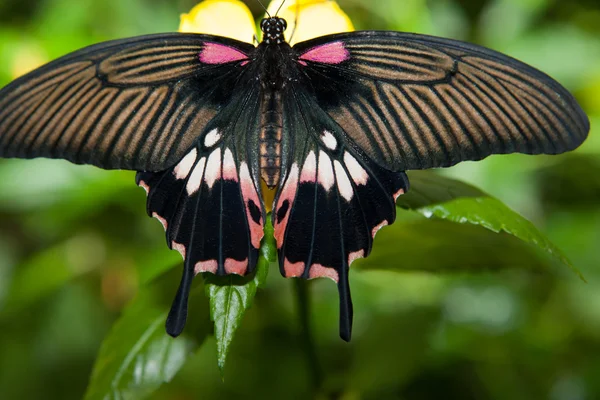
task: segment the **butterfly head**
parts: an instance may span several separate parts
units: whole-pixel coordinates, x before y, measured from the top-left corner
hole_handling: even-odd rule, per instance
[[[260,26],[263,33],[263,42],[269,44],[274,43],[279,44],[285,42],[284,33],[287,27],[287,22],[283,18],[277,17],[270,17],[262,19]]]

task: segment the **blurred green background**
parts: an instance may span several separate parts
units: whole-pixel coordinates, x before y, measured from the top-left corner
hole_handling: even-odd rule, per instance
[[[574,153],[556,157],[496,156],[477,163],[465,163],[441,172],[471,183],[492,194],[535,223],[586,276],[587,284],[546,258],[519,247],[507,258],[505,247],[481,246],[481,230],[457,229],[452,223],[431,222],[408,211],[399,213],[397,224],[404,237],[387,237],[387,243],[408,249],[402,261],[411,265],[412,272],[352,271],[351,280],[355,307],[354,338],[348,345],[337,337],[337,291],[330,281],[311,282],[311,316],[323,383],[322,393],[343,398],[456,399],[527,399],[579,400],[600,398],[600,114],[600,3],[596,0],[377,0],[338,1],[358,28],[412,31],[471,41],[502,51],[542,69],[572,91],[590,117],[593,128],[588,141]],[[179,254],[167,250],[161,225],[145,215],[145,193],[134,185],[134,172],[109,172],[50,160],[1,160],[0,165],[0,399],[77,399],[83,397],[99,345],[126,304],[165,264],[179,265]],[[310,398],[311,374],[300,333],[291,280],[283,280],[272,267],[266,288],[260,291],[236,335],[222,382],[217,365],[214,339],[207,339],[174,379],[150,396],[157,399],[230,398]],[[29,66],[52,59],[83,46],[105,40],[141,34],[177,30],[180,13],[188,12],[195,0],[0,0],[0,88]],[[168,301],[175,292],[180,270],[176,268],[161,284],[146,291]],[[189,317],[210,328],[206,300],[198,295]],[[256,1],[246,1],[257,17],[261,14]],[[531,272],[532,263],[539,263],[549,272]]]

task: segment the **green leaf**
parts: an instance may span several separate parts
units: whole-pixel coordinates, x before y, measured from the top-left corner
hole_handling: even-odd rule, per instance
[[[92,234],[81,234],[62,243],[44,250],[36,254],[31,258],[15,268],[14,273],[9,285],[5,303],[2,307],[2,315],[12,314],[25,308],[53,293],[68,282],[89,272],[98,266],[98,260],[88,255],[102,251],[103,244],[100,238]]]
[[[105,338],[95,362],[91,380],[85,395],[85,400],[132,399],[140,399],[148,396],[166,382],[170,381],[183,365],[192,352],[200,346],[209,333],[208,315],[203,318],[198,318],[207,307],[206,301],[201,301],[195,316],[183,334],[176,339],[167,335],[164,326],[168,311],[168,301],[163,301],[162,292],[156,284],[142,288],[136,297],[127,307],[122,315]],[[200,290],[194,290],[189,305],[195,309],[199,298],[203,298]],[[176,279],[166,279],[162,276],[159,285],[170,286],[175,283]],[[172,296],[171,290],[166,290],[168,297]],[[195,326],[204,326],[199,329],[190,329]]]
[[[530,222],[509,208],[499,200],[490,196],[477,188],[456,180],[447,178],[430,171],[410,171],[409,178],[412,187],[407,194],[398,198],[397,205],[403,208],[416,211],[428,218],[434,218],[445,219],[456,223],[477,225],[497,233],[504,232],[514,236],[525,242],[540,248],[571,269],[583,280],[585,280],[581,273],[574,267],[564,254]]]
[[[542,252],[515,237],[502,232],[500,234],[469,224],[457,224],[442,220],[425,220],[421,218],[410,221],[410,215],[399,215],[398,219],[392,226],[382,229],[377,235],[373,250],[368,258],[358,260],[352,265],[352,269],[371,270],[408,271],[446,273],[496,271],[515,269],[537,272],[548,271],[548,259]]]
[[[232,275],[221,277],[211,274],[205,274],[205,282],[206,292],[210,300],[211,319],[215,322],[215,336],[217,343],[218,365],[223,375],[227,356],[235,333],[246,311],[250,308],[258,287],[262,287],[265,283],[270,263],[276,261],[276,248],[270,216],[268,216],[265,228],[265,235],[262,241],[255,276],[240,277]]]

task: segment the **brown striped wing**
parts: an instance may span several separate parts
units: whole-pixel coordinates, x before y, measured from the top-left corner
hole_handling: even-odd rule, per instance
[[[201,63],[198,56],[208,43],[222,44],[244,55],[254,51],[254,46],[229,39],[203,35],[170,33],[106,42],[77,51],[52,62],[14,81],[0,90],[0,156],[27,158],[41,157],[62,158],[81,164],[90,164],[109,169],[127,169],[153,171],[164,170],[180,160],[216,113],[230,102],[232,93],[243,68],[240,62]]]
[[[584,141],[589,130],[589,120],[572,95],[558,83],[543,73],[510,57],[476,45],[452,40],[407,33],[367,31],[327,36],[298,44],[294,47],[304,78],[299,82],[309,88],[317,102],[342,129],[354,143],[381,165],[395,171],[450,166],[465,160],[478,160],[495,153],[556,154],[576,148]]]

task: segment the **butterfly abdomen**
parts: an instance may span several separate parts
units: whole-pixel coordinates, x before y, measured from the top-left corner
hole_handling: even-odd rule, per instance
[[[281,100],[281,92],[277,90],[267,90],[263,92],[261,107],[259,146],[261,177],[269,188],[273,188],[278,184],[280,176],[281,160],[281,146],[283,118]]]

